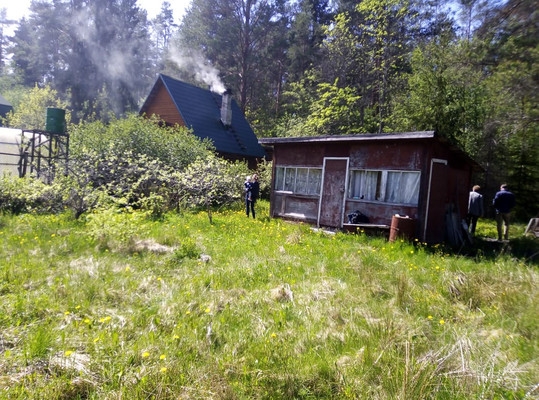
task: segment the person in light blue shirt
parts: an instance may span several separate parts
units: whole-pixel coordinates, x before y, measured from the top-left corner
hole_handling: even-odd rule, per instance
[[[496,213],[496,217],[498,237],[498,241],[502,241],[502,232],[503,234],[503,239],[508,240],[509,227],[510,223],[510,213],[512,209],[515,205],[515,197],[513,193],[508,190],[507,184],[502,184],[499,191],[496,194],[493,200],[493,205],[495,209]],[[503,227],[503,233],[502,230],[502,225]]]

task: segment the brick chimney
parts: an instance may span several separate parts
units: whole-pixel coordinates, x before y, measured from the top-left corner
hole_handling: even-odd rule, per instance
[[[232,114],[231,104],[232,100],[232,93],[231,89],[227,89],[222,95],[221,115],[221,119],[222,123],[226,126],[231,126]]]

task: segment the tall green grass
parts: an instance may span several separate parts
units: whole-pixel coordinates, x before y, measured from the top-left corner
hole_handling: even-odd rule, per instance
[[[0,216],[0,399],[346,399],[522,399],[539,397],[539,299],[537,262],[513,250],[525,247],[515,233],[515,241],[503,244],[481,241],[467,253],[402,241],[388,242],[385,238],[317,231],[306,225],[268,218],[268,203],[258,203],[260,219],[247,219],[241,209],[213,213],[214,224],[209,224],[207,214],[169,214],[160,220],[147,219],[144,215],[105,211],[77,221],[67,216]],[[490,234],[492,221],[480,221],[478,236]]]

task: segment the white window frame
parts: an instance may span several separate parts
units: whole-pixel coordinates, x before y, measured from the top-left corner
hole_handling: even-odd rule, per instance
[[[319,196],[321,192],[322,176],[322,167],[309,167],[287,166],[276,166],[275,177],[275,184],[274,191],[280,193],[285,193],[303,195]],[[316,186],[313,191],[312,189],[313,179]],[[301,180],[303,173],[306,173],[305,178]],[[319,175],[316,178],[315,174]],[[302,191],[302,186],[305,188]]]

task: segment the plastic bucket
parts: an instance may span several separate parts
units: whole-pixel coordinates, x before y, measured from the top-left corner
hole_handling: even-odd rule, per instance
[[[46,124],[45,131],[53,133],[65,133],[65,110],[57,108],[47,108],[46,120]]]
[[[390,229],[389,241],[394,241],[398,238],[409,240],[413,239],[415,235],[415,220],[409,217],[405,216],[394,215],[392,218]]]

